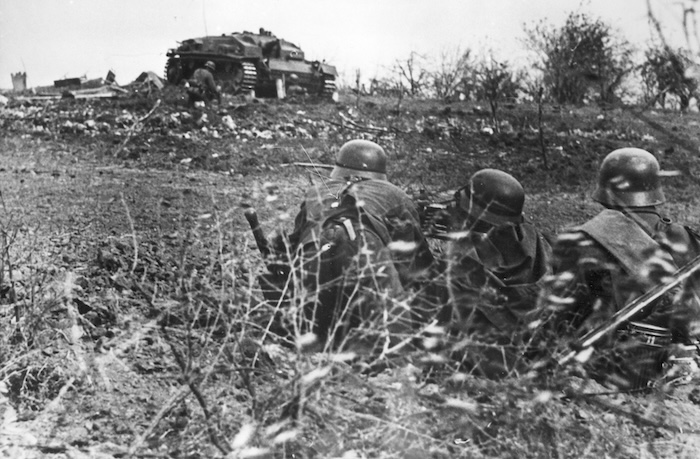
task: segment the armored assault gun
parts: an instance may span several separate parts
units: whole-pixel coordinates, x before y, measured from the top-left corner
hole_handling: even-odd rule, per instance
[[[290,42],[279,38],[270,32],[261,28],[259,33],[243,32],[187,39],[181,42],[179,46],[168,51],[164,77],[170,84],[179,84],[184,80],[190,79],[197,68],[202,67],[208,61],[212,61],[217,65],[213,76],[224,92],[234,94],[255,92],[256,97],[273,97],[277,95],[279,82],[295,85],[304,89],[309,94],[331,99],[336,92],[336,83],[337,71],[335,67],[320,61],[306,61],[303,49]]]

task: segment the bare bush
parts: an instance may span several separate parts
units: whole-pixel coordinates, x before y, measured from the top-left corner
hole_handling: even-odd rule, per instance
[[[370,94],[385,97],[401,97],[404,92],[404,88],[401,83],[402,82],[392,78],[382,78],[376,77],[370,80],[370,86],[367,92]]]
[[[425,67],[425,57],[415,52],[411,52],[407,58],[402,60],[397,59],[395,65],[395,71],[398,80],[396,86],[405,87],[408,94],[414,97],[423,95],[428,83],[429,72]]]
[[[471,55],[471,49],[464,50],[459,47],[449,50],[444,50],[438,58],[435,64],[435,69],[431,74],[431,85],[436,97],[442,99],[450,98],[455,96],[466,89],[471,87],[470,79]]]
[[[688,51],[681,49],[673,50],[666,46],[649,47],[645,52],[645,59],[640,68],[645,98],[645,102],[649,107],[657,104],[662,108],[666,107],[667,95],[675,96],[678,100],[680,110],[684,111],[689,108],[691,98],[695,96],[698,88],[698,80],[687,76],[692,65],[692,60]]]
[[[505,101],[514,101],[517,97],[518,91],[521,89],[523,77],[522,73],[513,70],[507,62],[500,62],[492,57],[480,62],[476,67],[473,73],[476,84],[476,94],[478,99],[488,101],[491,113],[493,123],[498,129],[497,113],[501,103]]]
[[[579,13],[571,13],[563,26],[557,27],[542,21],[532,27],[526,29],[528,45],[539,54],[536,65],[543,74],[543,78],[547,91],[556,102],[561,103],[582,104],[586,99],[590,90],[601,102],[615,102],[624,79],[634,68],[632,61],[632,49],[628,42],[617,34],[612,27],[601,20]]]

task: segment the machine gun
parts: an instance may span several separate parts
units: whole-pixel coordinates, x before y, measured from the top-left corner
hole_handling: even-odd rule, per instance
[[[454,212],[455,198],[436,202],[430,202],[427,191],[422,187],[418,195],[414,198],[420,219],[421,229],[425,237],[443,240],[450,240],[449,233]]]
[[[283,263],[275,260],[272,253],[269,242],[263,232],[255,209],[249,206],[244,213],[245,217],[248,222],[259,250],[265,263],[266,271],[259,276],[258,279],[263,295],[268,302],[275,303],[283,302],[291,294],[291,285],[288,281],[291,269],[288,263]]]
[[[566,364],[579,355],[591,351],[594,345],[609,333],[615,330],[622,324],[628,321],[643,309],[669,292],[674,288],[691,278],[691,276],[700,270],[700,255],[674,273],[670,281],[658,285],[639,297],[629,303],[617,312],[606,322],[594,328],[576,342],[573,346],[572,350],[556,360],[557,364],[562,365]]]

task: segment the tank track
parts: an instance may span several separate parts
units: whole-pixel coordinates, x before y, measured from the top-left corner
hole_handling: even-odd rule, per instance
[[[243,78],[238,92],[249,92],[254,90],[258,79],[257,70],[254,64],[249,62],[242,62],[241,64],[243,72]]]
[[[337,89],[336,84],[334,78],[330,78],[326,77],[324,79],[322,91],[321,95],[325,98],[332,98]]]
[[[176,59],[169,58],[166,63],[164,71],[164,80],[169,83],[174,84],[178,84],[180,77],[179,73],[179,69],[174,79],[169,74],[171,68],[178,68],[180,64]]]

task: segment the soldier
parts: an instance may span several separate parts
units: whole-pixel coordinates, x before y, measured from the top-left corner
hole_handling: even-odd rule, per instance
[[[299,276],[302,288],[294,294],[304,296],[305,316],[313,324],[312,328],[322,341],[332,338],[336,343],[346,337],[348,331],[361,326],[364,322],[388,317],[388,330],[394,332],[404,332],[410,329],[410,311],[398,303],[424,270],[431,266],[433,259],[426,241],[421,233],[419,219],[414,204],[407,194],[388,181],[386,173],[387,158],[383,148],[373,142],[364,140],[353,140],[344,144],[338,152],[336,162],[329,179],[313,187],[307,192],[295,221],[294,232],[285,240],[279,237],[275,245],[278,251],[286,251],[294,266],[291,276]]]
[[[215,63],[211,61],[206,61],[204,68],[196,69],[190,82],[190,87],[188,90],[188,94],[189,98],[188,103],[190,107],[194,106],[195,102],[201,101],[208,103],[215,99],[220,102],[221,96],[219,91],[216,85],[212,74],[216,69]]]
[[[666,201],[659,179],[660,171],[658,160],[647,151],[636,148],[622,148],[609,153],[600,166],[597,188],[591,197],[606,208],[591,220],[560,235],[554,247],[556,277],[551,287],[551,295],[542,296],[544,307],[552,316],[550,323],[559,334],[580,334],[606,320],[628,303],[700,254],[700,238],[692,229],[672,222],[661,214],[660,206]],[[625,344],[630,350],[611,353],[592,364],[594,374],[614,374],[616,384],[632,388],[644,386],[659,373],[665,353],[663,345],[670,342],[689,343],[697,333],[700,319],[695,294],[692,288],[662,298],[646,310],[642,311],[614,337],[607,342],[608,346]],[[660,352],[648,347],[641,352],[647,355],[643,361],[629,356],[638,356],[640,352],[632,338],[640,335]]]
[[[539,289],[538,284],[550,270],[551,246],[546,237],[523,217],[525,194],[522,185],[511,175],[497,169],[483,169],[472,175],[468,184],[456,193],[456,221],[453,225],[452,239],[447,250],[451,296],[458,303],[462,295],[472,296],[486,288],[493,288],[501,298],[497,307],[480,310],[474,320],[487,322],[494,328],[509,329],[517,325],[524,316],[534,308]]]
[[[490,343],[511,344],[517,341],[530,312],[534,311],[543,276],[551,272],[551,246],[546,237],[524,218],[523,211],[525,195],[522,185],[511,175],[497,169],[483,169],[472,175],[468,184],[456,193],[455,220],[447,250],[447,284],[449,296],[447,306],[441,313],[441,321],[469,335],[480,334]],[[478,363],[479,369],[488,376],[504,376],[513,366],[517,356],[498,353],[500,358],[494,359],[487,355],[483,362]]]
[[[287,95],[291,97],[296,96],[303,96],[307,94],[306,89],[300,85],[298,75],[294,73],[290,75],[288,85],[286,91]]]

